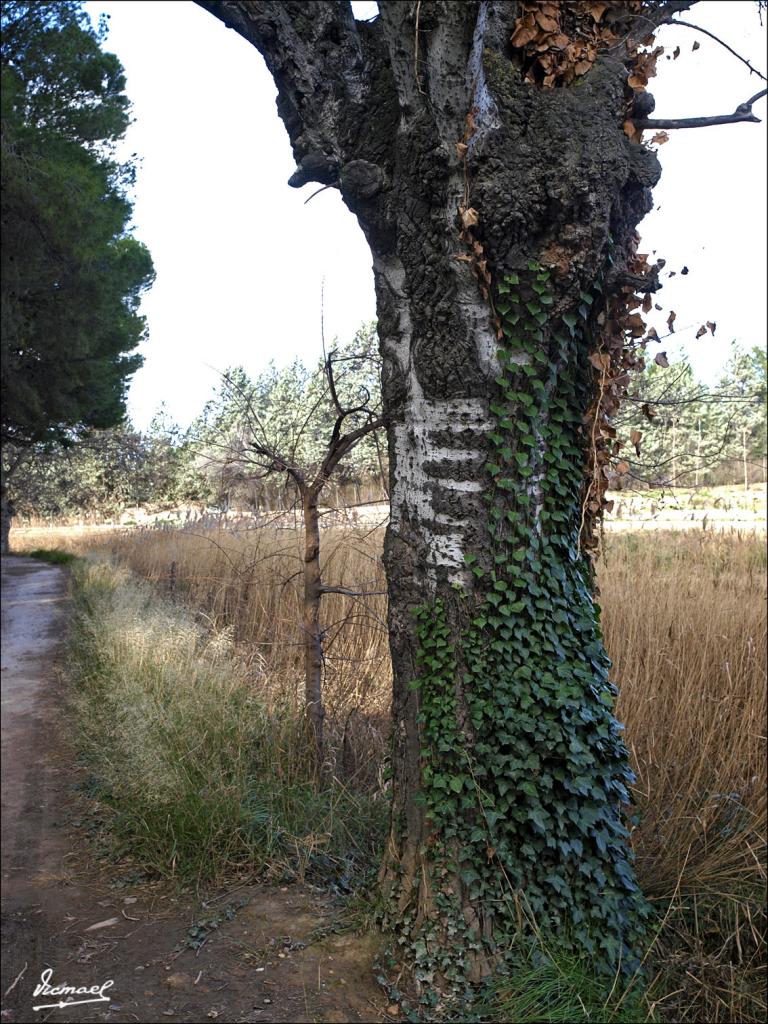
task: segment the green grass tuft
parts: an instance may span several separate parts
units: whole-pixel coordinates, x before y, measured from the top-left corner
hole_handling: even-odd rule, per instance
[[[69,552],[58,549],[36,549],[26,553],[27,556],[54,565],[68,565],[74,562],[77,556]]]
[[[487,982],[483,998],[473,1007],[473,1018],[488,1024],[512,1022],[519,1024],[570,1024],[583,1021],[595,1024],[636,1024],[657,1019],[642,993],[642,988],[635,978],[628,986],[625,979],[606,989],[605,974],[588,957],[580,958],[554,941],[544,944],[538,936],[517,959]]]
[[[108,822],[117,846],[162,876],[172,876],[183,881],[217,879],[238,870],[299,878],[312,871],[349,885],[351,877],[364,874],[375,863],[387,812],[382,799],[357,793],[333,779],[319,784],[308,749],[304,718],[296,708],[266,695],[262,667],[244,662],[234,648],[230,631],[206,632],[185,609],[163,602],[147,585],[111,565],[80,562],[72,575],[76,613],[71,656],[82,747],[102,803],[112,810]]]

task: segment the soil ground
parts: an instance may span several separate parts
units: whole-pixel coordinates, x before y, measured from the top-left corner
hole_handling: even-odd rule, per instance
[[[73,723],[68,716],[66,686],[55,662],[68,619],[66,570],[19,556],[2,559],[2,712],[2,1020],[14,1022],[48,1021],[183,1022],[370,1022],[393,1019],[371,969],[376,950],[374,937],[332,932],[337,909],[330,894],[308,885],[276,886],[248,885],[201,900],[177,894],[164,884],[149,882],[129,865],[100,863],[86,834],[92,805],[75,787],[80,775],[72,742]],[[105,999],[64,1007],[56,1005],[67,996],[35,991],[48,969],[52,988],[62,985],[100,990]],[[92,992],[69,995],[70,1001],[96,998]]]

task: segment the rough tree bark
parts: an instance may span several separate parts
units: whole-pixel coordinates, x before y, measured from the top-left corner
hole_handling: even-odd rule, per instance
[[[536,6],[507,2],[381,2],[379,18],[356,23],[348,3],[202,0],[201,4],[259,48],[278,86],[278,103],[298,164],[291,186],[314,182],[337,187],[363,229],[373,254],[391,473],[391,520],[385,546],[394,683],[393,814],[381,881],[413,977],[456,990],[484,975],[517,927],[520,891],[537,921],[612,964],[629,961],[643,907],[633,876],[621,808],[630,776],[624,747],[610,709],[613,700],[584,543],[602,499],[606,430],[599,398],[633,360],[622,340],[633,332],[621,315],[629,292],[654,290],[655,276],[637,263],[635,226],[647,211],[660,164],[630,122],[653,109],[627,82],[640,39],[689,3],[543,4],[539,14],[560,6],[556,52],[608,22],[611,30],[571,75],[542,82],[521,19]]]

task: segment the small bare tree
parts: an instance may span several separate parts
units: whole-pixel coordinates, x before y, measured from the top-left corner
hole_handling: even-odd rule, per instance
[[[321,596],[330,593],[362,596],[369,592],[328,585],[323,582],[321,564],[320,500],[323,491],[340,463],[365,437],[383,426],[384,421],[367,388],[359,386],[354,405],[342,399],[335,368],[339,363],[359,361],[360,357],[352,356],[339,357],[334,349],[326,355],[324,345],[321,386],[308,390],[306,404],[294,410],[293,429],[286,431],[285,422],[273,423],[258,407],[257,395],[225,376],[225,381],[238,405],[240,414],[229,435],[214,442],[215,457],[208,454],[207,459],[230,477],[244,483],[284,473],[295,489],[303,520],[304,540],[303,572],[304,584],[302,631],[303,637],[305,680],[305,707],[318,766],[324,764],[323,645],[324,632],[320,617]],[[319,447],[315,436],[311,445],[302,444],[308,434],[317,432],[317,419],[326,418],[330,410],[333,426],[330,435]],[[313,459],[306,451],[319,452]]]

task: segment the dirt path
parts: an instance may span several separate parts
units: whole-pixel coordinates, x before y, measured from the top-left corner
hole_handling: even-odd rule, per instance
[[[3,1021],[182,1021],[187,1022],[370,1022],[392,1019],[372,974],[373,941],[350,934],[332,934],[318,941],[317,934],[332,924],[334,907],[330,896],[306,884],[287,887],[246,886],[230,894],[214,895],[207,903],[179,897],[125,864],[108,866],[95,861],[82,824],[92,807],[72,787],[77,778],[64,688],[55,668],[55,658],[67,621],[66,571],[27,558],[2,559],[2,962]],[[69,1000],[92,1000],[65,1009],[55,1005],[68,996],[35,990],[48,970],[50,988],[63,985],[95,990],[70,995]]]

